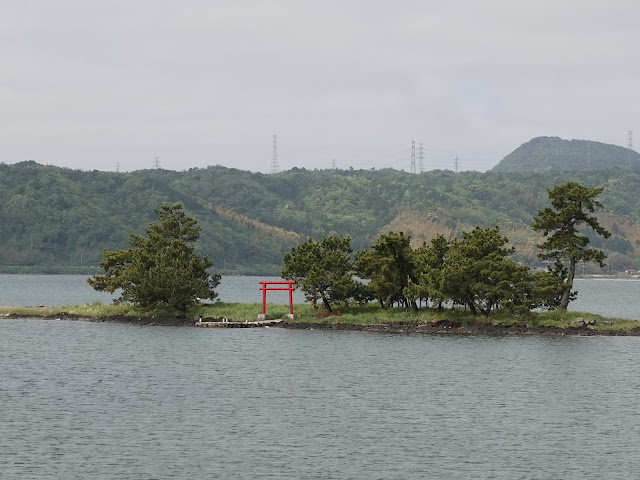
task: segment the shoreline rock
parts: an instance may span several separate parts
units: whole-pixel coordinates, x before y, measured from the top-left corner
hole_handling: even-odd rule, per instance
[[[6,315],[2,318],[9,319],[24,319],[29,318],[47,320],[61,320],[82,321],[100,323],[118,323],[145,326],[162,326],[185,327],[193,327],[195,322],[193,319],[181,317],[146,317],[117,315],[100,317],[91,317],[61,312],[55,315],[34,315],[26,314]]]
[[[571,327],[563,328],[543,326],[530,327],[522,326],[484,324],[464,325],[446,320],[441,320],[436,322],[398,322],[379,324],[328,323],[322,322],[313,323],[283,322],[279,324],[277,328],[284,328],[304,330],[359,331],[365,331],[381,333],[402,334],[445,335],[490,336],[510,336],[515,335],[528,336],[640,336],[640,326],[630,330],[594,330],[583,327]]]

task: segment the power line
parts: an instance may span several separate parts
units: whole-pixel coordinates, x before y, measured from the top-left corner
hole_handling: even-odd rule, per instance
[[[270,174],[275,174],[279,172],[278,152],[277,149],[277,136],[275,133],[273,136],[273,147],[272,158]]]
[[[459,160],[457,156],[456,156],[454,160],[454,171],[457,175],[459,168]]]
[[[159,157],[156,156],[154,161],[154,169],[159,169],[160,167],[159,161]]]
[[[627,133],[628,137],[628,141],[627,145],[628,151],[628,166],[631,167],[632,165],[632,160],[631,160],[633,148],[633,131],[629,129]]]
[[[332,170],[336,170],[338,169],[336,160],[334,157],[332,160]]]
[[[419,143],[419,173],[423,173],[424,171],[424,147],[423,143]]]

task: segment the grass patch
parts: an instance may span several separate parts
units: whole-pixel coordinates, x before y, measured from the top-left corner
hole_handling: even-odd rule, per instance
[[[390,323],[424,322],[446,320],[466,326],[484,324],[520,326],[527,327],[543,326],[562,328],[573,327],[577,318],[594,319],[597,324],[592,328],[597,331],[618,330],[629,330],[640,327],[640,322],[632,320],[605,317],[585,312],[565,312],[553,311],[527,314],[519,316],[503,311],[495,311],[488,317],[482,317],[461,309],[453,310],[422,309],[416,312],[410,309],[396,308],[382,308],[374,303],[363,306],[349,306],[337,307],[330,315],[322,310],[314,310],[309,304],[298,304],[294,306],[296,322],[305,323],[383,324]],[[233,321],[255,321],[262,310],[262,304],[258,303],[253,304],[217,302],[213,304],[202,304],[189,309],[185,315],[179,311],[163,309],[144,309],[131,305],[117,305],[95,302],[91,304],[55,307],[42,307],[0,306],[0,316],[40,316],[73,315],[90,318],[116,316],[163,317],[187,317],[195,320],[201,317],[225,317]],[[288,305],[267,304],[267,313],[272,318],[285,318],[289,312]]]
[[[33,307],[11,306],[0,306],[0,315],[5,316],[57,316],[72,315],[91,318],[115,316],[182,316],[180,313],[172,310],[152,309],[145,309],[132,305],[123,305],[103,304],[99,302],[95,302],[91,304],[75,305],[66,305],[58,307]]]
[[[616,330],[629,330],[640,327],[640,322],[634,320],[606,317],[599,315],[586,312],[571,312],[549,311],[545,312],[537,313],[538,324],[542,326],[554,326],[563,328],[575,326],[575,322],[578,317],[586,319],[594,319],[596,322],[595,330],[605,331]]]

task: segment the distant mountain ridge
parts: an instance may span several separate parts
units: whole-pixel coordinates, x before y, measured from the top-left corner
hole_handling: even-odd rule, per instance
[[[296,168],[270,175],[217,166],[194,168],[181,172],[158,169],[124,173],[74,170],[28,162],[9,165],[0,163],[0,271],[49,272],[74,269],[95,270],[105,248],[112,249],[129,247],[129,233],[141,233],[155,217],[153,210],[162,204],[179,202],[203,227],[197,250],[213,259],[214,267],[226,273],[277,275],[282,265],[283,254],[306,238],[320,239],[325,234],[350,235],[354,251],[368,248],[382,232],[402,231],[410,236],[415,247],[439,234],[451,238],[475,226],[490,227],[498,225],[516,249],[516,259],[534,266],[540,234],[531,229],[534,213],[548,204],[547,188],[569,181],[577,181],[587,186],[602,186],[603,211],[598,213],[601,223],[614,234],[609,240],[594,238],[594,247],[603,248],[609,253],[608,263],[614,271],[640,267],[640,170],[614,167],[571,171],[554,170],[505,172],[493,171],[486,172],[437,170],[416,174],[391,169],[373,170],[309,170]]]
[[[565,140],[558,137],[536,137],[522,145],[508,155],[490,171],[497,172],[542,172],[555,170],[564,171],[577,171],[617,167],[626,168],[640,169],[640,154],[625,147],[586,140]]]

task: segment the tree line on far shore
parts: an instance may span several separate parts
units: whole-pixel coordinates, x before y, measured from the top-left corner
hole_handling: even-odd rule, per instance
[[[545,241],[538,245],[540,259],[554,260],[546,270],[531,272],[528,266],[519,264],[510,258],[515,249],[508,246],[509,240],[500,234],[499,227],[487,228],[477,227],[449,240],[440,234],[418,248],[412,248],[409,236],[397,231],[381,235],[369,249],[353,253],[350,238],[328,235],[317,241],[310,238],[285,254],[281,277],[294,280],[310,302],[317,306],[320,302],[329,313],[337,303],[378,301],[384,309],[396,305],[417,310],[423,304],[441,309],[446,305],[463,305],[473,313],[488,316],[493,309],[502,308],[518,314],[536,309],[566,309],[575,295],[572,289],[578,261],[594,261],[603,267],[606,256],[600,249],[588,248],[589,238],[578,230],[585,226],[606,239],[611,235],[592,214],[602,204],[594,198],[604,189],[584,187],[574,181],[548,190],[551,206],[540,210],[534,218],[532,228],[542,233]]]
[[[609,272],[640,269],[640,170],[596,165],[594,156],[581,162],[590,170],[558,171],[547,165],[544,171],[532,172],[523,167],[516,173],[433,170],[416,175],[388,168],[376,170],[309,170],[292,168],[272,176],[219,166],[196,168],[181,172],[159,169],[124,172],[81,171],[40,164],[31,161],[0,165],[0,271],[7,273],[98,273],[96,266],[103,260],[102,249],[128,248],[129,232],[140,233],[156,218],[152,210],[161,205],[180,202],[189,216],[196,218],[202,230],[196,249],[211,258],[223,275],[279,275],[284,254],[307,238],[321,239],[323,235],[350,236],[354,251],[368,248],[382,232],[401,231],[411,236],[414,247],[440,233],[449,239],[476,226],[498,226],[516,249],[514,260],[531,265],[536,264],[535,237],[530,229],[531,217],[547,204],[547,188],[573,180],[589,187],[604,186],[600,199],[607,207],[598,218],[613,233],[609,240],[590,235],[592,246],[606,250]],[[596,273],[596,264],[587,264],[586,272]],[[565,156],[555,151],[556,158]]]

